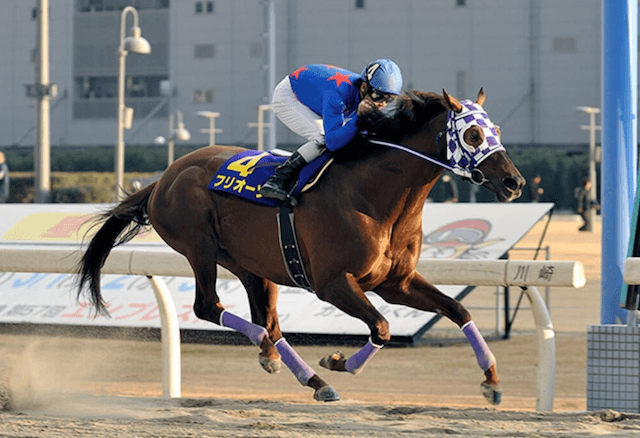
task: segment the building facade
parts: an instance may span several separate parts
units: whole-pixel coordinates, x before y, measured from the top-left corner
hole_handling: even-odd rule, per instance
[[[601,106],[601,0],[323,0],[276,0],[276,81],[306,63],[328,63],[360,72],[369,61],[383,56],[395,60],[403,71],[405,88],[439,92],[444,88],[458,98],[474,98],[482,86],[488,96],[485,106],[493,121],[502,127],[504,144],[574,145],[588,143],[588,134],[579,128],[589,117],[576,111],[576,106]],[[207,121],[195,114],[200,110],[221,112],[215,126],[224,131],[216,135],[217,144],[256,145],[256,128],[247,125],[256,122],[258,105],[268,103],[268,0],[50,0],[50,79],[58,85],[58,95],[51,103],[51,146],[113,145],[116,141],[118,54],[122,10],[131,4],[138,10],[142,35],[152,44],[150,55],[129,54],[126,59],[126,105],[135,109],[132,129],[125,132],[126,144],[151,145],[158,135],[168,135],[170,113],[180,110],[191,133],[190,146],[208,144]],[[34,145],[35,101],[26,96],[25,85],[35,83],[37,0],[0,0],[0,126],[0,148]],[[278,122],[277,139],[280,144],[296,144],[303,141]],[[125,28],[128,35],[133,20],[129,14]]]

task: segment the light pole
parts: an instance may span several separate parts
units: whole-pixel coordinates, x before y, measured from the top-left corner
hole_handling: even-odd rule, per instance
[[[581,126],[581,130],[589,130],[589,177],[591,181],[591,185],[589,197],[592,202],[597,200],[596,192],[597,193],[596,161],[599,161],[596,152],[596,130],[600,130],[601,126],[596,126],[595,121],[596,114],[600,113],[600,108],[581,106],[576,110],[589,114],[590,120],[590,124]],[[592,232],[595,221],[596,213],[595,209],[586,207],[589,220],[586,230]]]
[[[36,72],[37,118],[35,160],[35,202],[40,203],[48,203],[50,199],[51,182],[50,173],[51,168],[50,161],[50,100],[53,95],[51,86],[49,82],[49,0],[38,0],[38,24],[37,41],[38,55],[36,65]]]
[[[258,106],[258,119],[257,123],[248,123],[247,126],[250,127],[257,127],[257,150],[262,151],[264,150],[264,128],[272,128],[272,124],[264,122],[264,112],[272,110],[272,105],[262,104]]]
[[[215,134],[223,132],[223,129],[215,129],[215,119],[220,116],[220,112],[204,111],[198,111],[196,114],[197,116],[209,119],[209,129],[201,129],[200,132],[205,133],[209,133],[209,146],[215,145]]]
[[[124,129],[130,129],[133,117],[133,109],[125,107],[124,96],[125,98],[125,61],[128,53],[147,54],[151,53],[151,47],[148,41],[141,36],[141,30],[138,24],[139,22],[137,10],[131,6],[126,6],[121,13],[120,44],[118,49],[119,61],[118,92],[117,125],[117,146],[116,146],[114,167],[115,171],[115,197],[117,202],[124,198]],[[126,14],[132,12],[134,22],[130,30],[130,36],[125,39]]]
[[[168,157],[168,162],[167,166],[169,166],[173,163],[174,159],[174,155],[175,141],[176,138],[182,141],[188,141],[191,136],[189,131],[185,129],[185,128],[181,111],[175,111],[170,114],[169,123]],[[174,131],[174,118],[176,114],[178,118],[177,127]]]
[[[182,114],[180,111],[175,111],[170,114],[169,121],[169,135],[167,140],[161,136],[157,137],[153,142],[157,145],[163,145],[166,141],[168,144],[168,156],[167,167],[171,165],[174,160],[175,140],[187,141],[190,140],[191,136],[190,132],[185,127]],[[176,115],[178,119],[177,126],[174,130],[174,118]]]

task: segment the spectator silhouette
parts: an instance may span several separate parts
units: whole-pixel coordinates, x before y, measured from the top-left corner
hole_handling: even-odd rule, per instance
[[[4,153],[0,151],[0,203],[6,203],[9,197],[9,169],[7,165]]]
[[[535,175],[531,181],[529,188],[529,202],[539,202],[541,197],[544,192],[544,188],[540,187],[541,179],[541,175]]]
[[[458,196],[458,189],[457,185],[455,181],[449,174],[445,174],[442,178],[443,183],[445,183],[446,187],[446,197],[444,202],[454,203],[458,202],[459,197]]]
[[[576,189],[576,197],[578,201],[577,211],[582,218],[583,224],[579,229],[579,231],[588,231],[593,230],[593,225],[590,220],[590,210],[593,209],[599,210],[600,206],[597,201],[591,198],[591,181],[589,177],[583,178],[581,186]]]

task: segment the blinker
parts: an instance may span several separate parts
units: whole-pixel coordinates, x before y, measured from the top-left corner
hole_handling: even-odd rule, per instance
[[[485,182],[484,174],[476,167],[490,155],[499,151],[506,151],[501,143],[495,127],[481,106],[469,100],[465,100],[461,102],[463,109],[459,114],[449,110],[446,135],[447,141],[447,157],[454,173],[468,178],[475,184],[481,184]],[[483,132],[485,138],[482,144],[474,148],[464,141],[464,132],[472,126],[478,126]]]

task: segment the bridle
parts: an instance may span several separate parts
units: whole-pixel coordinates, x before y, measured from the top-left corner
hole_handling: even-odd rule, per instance
[[[496,128],[480,105],[469,100],[465,100],[461,102],[463,108],[461,112],[457,113],[452,110],[448,112],[446,129],[436,135],[436,146],[440,143],[442,137],[446,135],[446,162],[438,157],[434,157],[420,153],[404,146],[383,141],[370,139],[371,143],[398,149],[445,168],[477,185],[481,185],[488,181],[480,168],[476,167],[493,153],[506,150],[501,142]],[[484,142],[475,147],[465,143],[464,134],[472,126],[477,126],[484,132]]]

